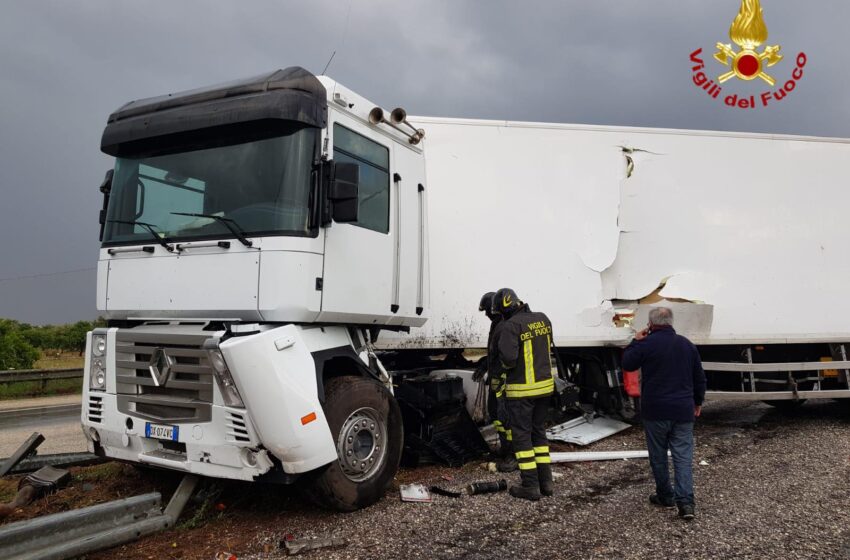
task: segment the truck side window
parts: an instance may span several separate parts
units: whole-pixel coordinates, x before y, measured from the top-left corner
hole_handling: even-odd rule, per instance
[[[348,129],[338,124],[334,124],[334,149],[333,160],[340,162],[358,163],[360,170],[359,199],[359,220],[352,224],[382,233],[388,233],[389,225],[389,189],[390,185],[389,170],[389,152],[388,148]]]

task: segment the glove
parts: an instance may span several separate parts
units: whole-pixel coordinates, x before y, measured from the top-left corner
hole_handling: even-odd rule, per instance
[[[487,366],[486,359],[479,361],[479,362],[472,376],[472,380],[476,382],[481,382],[483,379],[487,371]]]

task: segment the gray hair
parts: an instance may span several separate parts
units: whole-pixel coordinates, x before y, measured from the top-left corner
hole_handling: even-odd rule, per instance
[[[670,308],[662,307],[654,307],[649,312],[649,324],[655,326],[672,326],[673,322],[673,313]]]

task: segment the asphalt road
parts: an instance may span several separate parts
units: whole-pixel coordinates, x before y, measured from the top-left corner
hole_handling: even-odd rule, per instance
[[[80,395],[69,395],[36,399],[24,399],[9,401],[0,401],[0,457],[9,457],[35,430],[45,435],[45,440],[38,449],[40,454],[75,452],[86,451],[86,444],[80,426]]]

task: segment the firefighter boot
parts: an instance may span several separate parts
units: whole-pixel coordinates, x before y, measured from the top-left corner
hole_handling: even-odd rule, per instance
[[[517,462],[513,452],[513,448],[511,443],[504,434],[499,434],[500,446],[500,457],[497,463],[497,471],[504,473],[509,473],[517,470]]]
[[[541,497],[537,469],[533,468],[525,469],[520,470],[521,482],[520,486],[512,485],[509,490],[510,495],[516,498],[526,499],[532,501],[538,501]]]
[[[538,477],[539,481],[540,493],[544,496],[552,496],[554,492],[552,469],[550,464],[540,463],[537,466]]]

